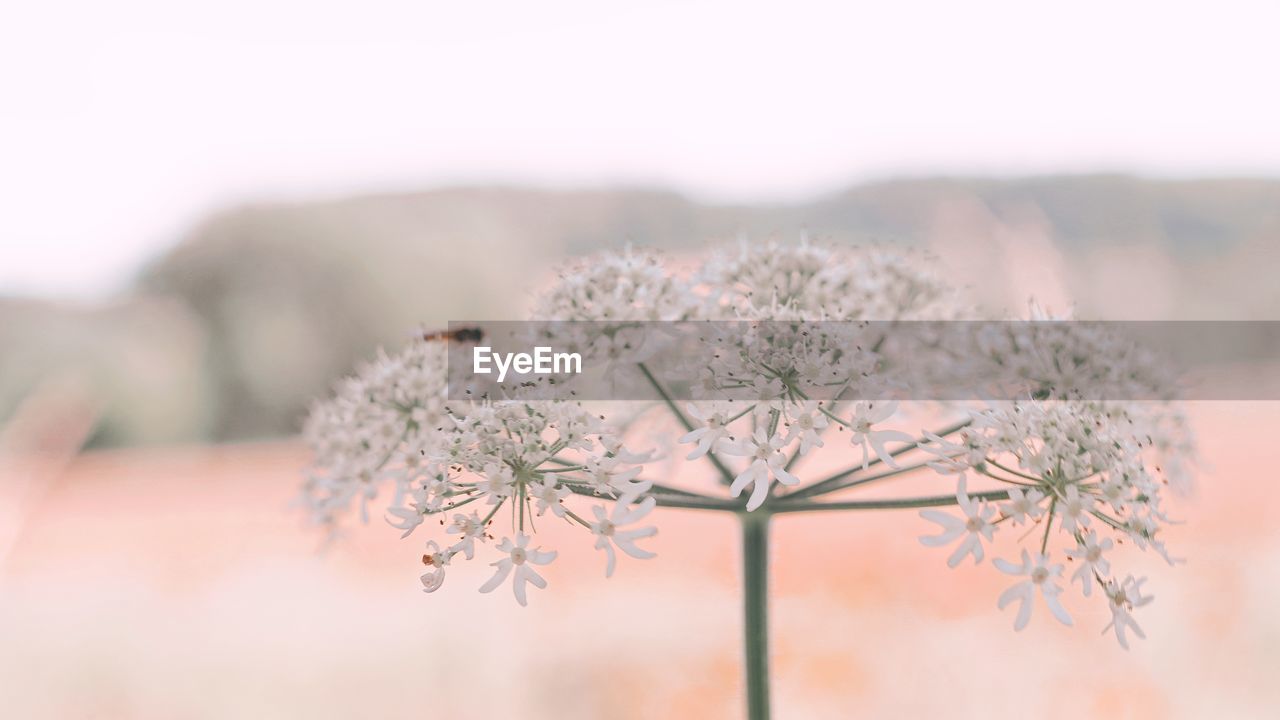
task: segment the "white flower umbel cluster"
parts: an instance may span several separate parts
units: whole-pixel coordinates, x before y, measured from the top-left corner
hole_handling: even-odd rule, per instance
[[[867,250],[802,240],[797,243],[778,242],[750,243],[745,241],[712,254],[694,281],[703,287],[722,317],[750,319],[825,321],[926,319],[933,320],[955,318],[961,306],[952,289],[929,270],[930,260],[927,256],[911,256],[874,249]]]
[[[367,504],[384,489],[391,494],[386,521],[407,538],[429,518],[438,518],[442,536],[428,541],[422,586],[427,593],[442,587],[447,569],[455,560],[493,557],[494,576],[479,589],[488,593],[510,578],[516,600],[525,605],[527,585],[546,586],[535,567],[553,562],[557,553],[529,546],[538,523],[558,521],[576,525],[606,556],[606,574],[614,572],[617,549],[637,559],[653,555],[635,543],[656,533],[656,528],[636,525],[655,507],[653,498],[642,499],[650,485],[637,477],[646,458],[630,453],[606,429],[602,420],[577,403],[475,402],[445,400],[445,343],[417,341],[396,355],[383,355],[340,384],[335,398],[314,407],[305,431],[317,457],[302,497],[317,520],[331,525],[359,499],[361,519],[368,520]],[[500,518],[509,529],[494,528]]]
[[[704,316],[705,298],[694,292],[687,278],[672,272],[656,254],[627,246],[622,252],[597,256],[570,264],[550,289],[536,299],[532,311],[533,332],[537,339],[553,344],[558,350],[580,354],[588,366],[605,368],[606,376],[615,387],[641,384],[645,381],[636,368],[660,348],[661,334],[644,331],[647,323],[691,320]],[[521,396],[534,396],[545,387],[519,388]],[[572,377],[558,377],[555,381],[562,384],[574,381]]]
[[[612,322],[619,321],[670,321],[690,319],[696,315],[701,301],[691,290],[687,281],[671,272],[656,254],[627,247],[623,252],[598,256],[572,264],[561,273],[557,283],[536,301],[531,315],[538,320]]]
[[[996,568],[1018,578],[997,605],[1017,604],[1015,628],[1023,628],[1040,602],[1061,622],[1072,622],[1063,594],[1069,584],[1107,601],[1120,644],[1142,633],[1132,613],[1150,600],[1139,580],[1113,571],[1111,554],[1119,543],[1132,543],[1170,560],[1162,530],[1169,522],[1163,500],[1166,484],[1185,485],[1189,440],[1181,416],[1164,403],[1097,401],[1061,388],[1104,386],[1123,397],[1164,398],[1148,357],[1099,333],[1073,326],[1000,327],[975,337],[947,335],[953,324],[913,323],[972,317],[924,259],[809,242],[734,244],[677,273],[652,253],[631,250],[576,264],[534,306],[535,333],[555,333],[555,347],[580,349],[619,382],[644,383],[652,412],[665,412],[682,460],[712,472],[715,482],[682,489],[640,474],[649,456],[630,453],[608,421],[635,428],[638,406],[608,406],[602,415],[570,400],[516,399],[519,389],[473,401],[448,400],[446,389],[447,342],[420,341],[363,367],[312,413],[306,433],[317,455],[304,495],[316,518],[327,523],[385,493],[387,521],[406,536],[423,526],[440,527],[423,554],[423,589],[436,591],[454,561],[479,559],[495,567],[485,593],[509,582],[520,604],[558,553],[536,537],[550,522],[571,525],[605,555],[605,574],[612,575],[620,552],[635,559],[653,556],[644,541],[657,531],[648,521],[655,506],[769,515],[812,511],[920,508],[941,529],[924,544],[949,547],[948,565],[997,555]],[[1014,380],[1017,400],[973,408],[974,393],[964,403],[899,405],[895,393],[915,377]],[[881,486],[910,473],[942,476],[955,482],[955,491],[924,497],[862,499],[837,495],[870,484]],[[653,329],[655,321],[696,321],[700,352],[656,373],[648,366],[660,344],[681,339]],[[843,470],[815,478],[801,465],[817,452],[842,458]],[[559,384],[535,388],[529,398],[567,397]],[[923,327],[919,344],[911,334],[889,338],[890,326]],[[926,431],[911,417],[926,416],[952,418]],[[976,366],[955,371],[960,357]],[[1022,546],[999,546],[1010,535]]]
[[[796,487],[800,480],[789,470],[804,456],[826,444],[821,435],[830,427],[838,428],[860,453],[862,469],[868,469],[871,455],[894,469],[893,449],[913,448],[915,436],[882,426],[896,411],[896,402],[847,402],[843,398],[882,397],[888,388],[881,374],[888,358],[880,351],[887,329],[888,320],[944,320],[957,315],[953,291],[918,262],[878,250],[863,250],[802,241],[798,243],[739,244],[712,255],[693,283],[708,295],[704,308],[709,317],[734,318],[740,322],[718,325],[719,332],[704,333],[709,357],[693,361],[692,393],[701,402],[686,409],[700,424],[681,439],[698,445],[689,458],[712,453],[749,458],[746,466],[734,474],[729,493],[735,498],[750,487],[747,510],[759,509],[775,485]],[[800,496],[817,494],[815,487],[801,489]],[[923,352],[912,359],[923,363]]]
[[[973,357],[982,359],[976,370],[997,377],[1028,382],[1027,392],[1036,399],[1081,400],[1119,398],[1167,400],[1178,385],[1172,371],[1150,350],[1098,323],[1074,322],[1071,316],[1053,317],[1033,302],[1028,323],[986,323],[970,339],[976,347],[966,348]]]
[[[376,360],[359,367],[356,374],[340,381],[332,399],[314,404],[303,431],[316,456],[302,497],[316,520],[331,526],[338,515],[358,499],[362,518],[367,520],[367,505],[392,478],[403,482],[429,468],[423,450],[439,442],[441,428],[446,421],[445,396],[447,345],[418,340],[392,355],[380,351]]]
[[[936,438],[922,450],[935,456],[931,464],[936,470],[958,474],[956,500],[960,513],[924,509],[921,516],[939,526],[941,532],[920,538],[925,545],[954,547],[947,563],[953,568],[969,555],[979,564],[998,531],[1009,530],[1023,544],[1018,560],[995,559],[995,567],[1019,580],[998,598],[1001,609],[1017,601],[1015,630],[1027,626],[1038,595],[1055,618],[1070,626],[1073,620],[1059,598],[1069,584],[1088,598],[1096,588],[1107,601],[1114,620],[1109,626],[1122,646],[1128,648],[1127,630],[1140,637],[1144,635],[1130,612],[1151,600],[1140,591],[1142,580],[1114,574],[1109,554],[1118,543],[1129,542],[1174,563],[1161,537],[1161,529],[1170,522],[1162,503],[1169,478],[1163,468],[1181,466],[1186,440],[1169,434],[1161,406],[1151,404],[1034,400],[1005,404],[972,413],[972,424],[960,431],[955,442]],[[1003,489],[970,495],[966,482],[968,475],[987,479]]]

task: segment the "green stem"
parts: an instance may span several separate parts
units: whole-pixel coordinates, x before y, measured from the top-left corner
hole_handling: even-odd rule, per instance
[[[669,493],[655,486],[648,495],[654,498],[658,506],[666,507],[734,512],[742,510],[743,503],[735,500],[714,498],[706,496],[674,493]],[[564,483],[565,487],[575,494],[589,497],[604,501],[616,501],[613,497],[598,494],[593,488],[575,483]]]
[[[1054,512],[1058,499],[1055,495],[1050,503],[1046,516],[1046,523],[1040,551],[1041,555],[1045,554],[1054,518]]]
[[[694,426],[679,408],[666,390],[643,362],[637,366],[682,426],[688,432],[693,432]],[[714,453],[709,451],[704,455],[716,468],[720,473],[724,482],[731,485],[735,476]]]
[[[949,506],[958,504],[957,497],[953,494],[912,498],[876,500],[827,502],[823,503],[803,501],[788,503],[784,501],[775,502],[769,507],[772,513],[802,512],[832,510],[867,510],[902,509]],[[1008,498],[1007,491],[999,490],[973,493],[968,494],[971,499],[992,500],[1004,500]]]
[[[991,458],[984,458],[985,462],[995,467],[1020,478],[1032,481],[1042,486],[1045,482],[1044,478],[1032,476],[1005,466]]]
[[[769,697],[768,602],[768,536],[769,514],[761,512],[741,514],[743,562],[745,677],[747,704],[747,716],[749,720],[767,720],[770,715]]]
[[[826,494],[853,485],[847,484],[832,487],[845,478],[883,462],[877,456],[868,461],[865,468],[860,464],[840,472],[806,487],[801,488],[793,494],[797,497],[809,497]],[[922,437],[889,452],[888,455],[895,458],[917,448],[926,442],[926,438]],[[964,420],[935,433],[938,437],[946,437],[959,431],[971,424],[972,420]],[[897,474],[897,472],[888,472],[870,479],[881,479]],[[910,468],[914,469],[924,466],[928,463],[921,463]]]
[[[505,498],[494,505],[494,506],[482,521],[482,525],[488,525],[488,524],[496,514],[501,507],[505,502]]]
[[[928,462],[924,462],[906,466],[861,478],[849,480],[843,479],[859,471],[861,466],[839,473],[809,487],[790,493],[784,497],[788,499],[800,500],[830,494],[845,489],[883,480],[927,467]]]

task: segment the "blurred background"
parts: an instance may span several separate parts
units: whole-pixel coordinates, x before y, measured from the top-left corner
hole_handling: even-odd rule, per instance
[[[667,510],[653,563],[630,563],[606,584],[588,546],[565,552],[530,609],[468,591],[480,578],[459,577],[429,599],[417,591],[418,538],[402,542],[376,518],[321,555],[319,538],[289,506],[308,458],[296,435],[309,402],[380,345],[397,346],[417,327],[462,318],[516,319],[564,260],[632,243],[686,258],[718,242],[798,237],[924,249],[992,315],[1022,312],[1028,299],[1097,319],[1280,319],[1280,103],[1273,90],[1280,13],[1271,2],[1083,2],[1052,9],[1017,2],[921,3],[540,2],[82,2],[63,0],[0,10],[0,648],[0,702],[12,717],[421,717],[738,717],[740,709],[735,528],[726,520]],[[1040,626],[1015,635],[993,605],[1000,579],[986,569],[949,571],[914,539],[928,528],[911,513],[780,520],[774,583],[775,713],[782,718],[1034,714],[1047,717],[1274,717],[1280,698],[1266,671],[1280,663],[1280,533],[1267,516],[1277,492],[1263,454],[1280,411],[1271,403],[1198,404],[1191,409],[1203,461],[1198,493],[1181,501],[1172,543],[1190,562],[1172,571],[1136,555],[1160,599],[1142,621],[1151,638],[1126,654],[1101,637],[1103,607],[1080,604],[1076,631]]]

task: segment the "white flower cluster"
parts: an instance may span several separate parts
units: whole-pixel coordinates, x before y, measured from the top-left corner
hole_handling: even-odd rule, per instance
[[[703,317],[706,300],[695,292],[687,279],[671,271],[657,254],[629,247],[618,253],[601,255],[571,264],[560,275],[556,284],[534,302],[531,316],[538,323],[531,326],[535,338],[562,351],[580,354],[589,366],[606,368],[606,376],[616,386],[643,382],[636,371],[636,364],[644,361],[659,349],[659,337],[643,329],[647,323],[680,321]],[[521,398],[557,394],[544,384],[516,389]],[[573,376],[558,376],[553,381],[562,385],[573,382]]]
[[[983,361],[976,369],[989,375],[1020,382],[1031,396],[1038,399],[1085,400],[1104,398],[1127,398],[1149,400],[1167,400],[1177,385],[1172,371],[1150,350],[1098,323],[1072,322],[1070,316],[1056,318],[1033,303],[1028,323],[985,323],[971,339],[975,346],[961,350]]]
[[[317,521],[331,525],[337,516],[358,498],[362,517],[367,521],[367,504],[390,477],[404,477],[426,470],[427,462],[421,451],[436,442],[446,417],[445,388],[448,346],[418,339],[393,356],[379,350],[378,358],[358,368],[355,375],[341,380],[332,399],[314,404],[303,431],[315,454],[313,466],[304,489],[304,500]]]
[[[532,315],[536,320],[582,321],[670,321],[690,319],[696,316],[700,300],[691,290],[688,282],[671,272],[657,254],[627,247],[623,252],[599,256],[575,263],[562,272],[555,286],[535,302]]]
[[[728,322],[716,326],[727,336],[706,341],[725,345],[710,364],[703,357],[688,358],[689,368],[706,399],[725,398],[736,389],[753,398],[786,393],[798,399],[805,389],[835,388],[856,379],[846,392],[853,395],[868,391],[876,379],[871,372],[877,360],[873,352],[850,352],[852,348],[871,350],[885,329],[861,327],[849,321],[943,319],[954,317],[959,306],[950,287],[923,269],[926,265],[891,253],[807,242],[785,243],[775,241],[751,245],[744,242],[711,254],[703,266],[686,277],[666,269],[655,255],[632,250],[579,264],[563,274],[558,285],[535,303],[535,319],[593,321],[589,327],[549,325],[543,337],[554,338],[555,347],[581,353],[591,367],[604,365],[621,382],[636,382],[634,365],[647,360],[664,346],[661,332],[645,327],[645,321],[713,320],[740,321],[745,331]],[[751,327],[751,321],[768,321]]]
[[[941,527],[941,533],[920,538],[928,546],[956,545],[947,563],[954,568],[968,555],[981,562],[996,532],[1004,527],[1038,526],[1018,533],[1031,549],[1022,548],[1019,561],[995,560],[997,569],[1022,579],[999,597],[999,608],[1019,602],[1014,628],[1021,630],[1029,622],[1035,596],[1040,595],[1053,616],[1068,626],[1073,622],[1059,600],[1064,564],[1053,562],[1059,552],[1074,568],[1069,579],[1088,598],[1097,585],[1112,611],[1112,628],[1121,646],[1128,647],[1127,631],[1144,636],[1130,612],[1151,600],[1141,592],[1142,579],[1114,576],[1108,554],[1116,543],[1128,541],[1173,563],[1159,532],[1170,521],[1162,505],[1169,469],[1183,466],[1186,439],[1171,433],[1164,408],[1144,403],[1109,403],[1074,401],[1025,401],[973,412],[972,422],[953,443],[935,436],[923,449],[935,457],[930,466],[941,472],[958,474],[956,494],[960,514],[924,509],[921,516]],[[1007,490],[995,494],[1008,497],[1005,503],[968,494],[965,479],[970,474],[997,481]]]
[[[1064,557],[1085,596],[1097,587],[1112,609],[1114,634],[1127,647],[1128,633],[1142,634],[1131,612],[1149,601],[1140,580],[1112,573],[1109,553],[1118,542],[1130,542],[1171,560],[1160,532],[1169,521],[1162,501],[1165,484],[1185,485],[1189,441],[1181,416],[1162,403],[1098,402],[1054,392],[1077,378],[1155,397],[1163,378],[1149,371],[1149,357],[1096,333],[1068,326],[1027,329],[1042,336],[989,333],[962,351],[1025,383],[1024,399],[974,410],[946,406],[958,421],[936,432],[906,432],[896,401],[866,399],[889,397],[883,320],[949,320],[966,314],[945,283],[899,255],[809,243],[766,243],[727,247],[686,276],[669,270],[656,255],[632,250],[579,264],[534,305],[536,319],[584,321],[556,340],[626,372],[629,381],[649,383],[683,428],[688,461],[709,462],[724,481],[703,494],[640,479],[646,456],[630,453],[602,417],[571,401],[447,401],[445,387],[446,342],[417,341],[396,355],[384,355],[341,383],[334,398],[315,407],[306,429],[317,459],[304,496],[318,519],[329,523],[359,500],[361,513],[382,487],[390,490],[388,521],[406,535],[437,516],[445,536],[428,542],[422,584],[427,592],[439,588],[452,561],[478,557],[485,545],[496,572],[480,589],[487,592],[510,580],[517,601],[525,604],[527,585],[546,586],[537,569],[557,557],[533,543],[537,522],[565,522],[583,529],[606,556],[606,575],[614,572],[617,551],[639,559],[653,555],[636,543],[657,533],[643,522],[656,505],[735,511],[796,512],[860,504],[814,502],[833,493],[918,470],[956,476],[955,496],[863,504],[865,508],[957,505],[958,514],[932,509],[923,512],[942,532],[922,539],[928,545],[956,545],[947,563],[954,567],[968,556],[982,562],[998,530],[1026,525],[1042,527],[1016,561],[996,560],[997,568],[1021,579],[997,601],[1000,608],[1019,602],[1015,628],[1026,626],[1037,594],[1059,620],[1071,622],[1060,599]],[[746,325],[746,332],[706,331],[711,357],[688,358],[685,377],[694,402],[677,402],[644,364],[662,338],[640,327],[658,320],[716,320],[707,328]],[[850,469],[806,483],[795,467],[819,447],[850,456]],[[959,349],[938,341],[899,357],[929,373],[947,369]],[[970,493],[970,478],[996,489]],[[990,368],[978,367],[975,377],[991,377]]]
[[[752,458],[746,468],[736,475],[729,489],[734,498],[751,487],[746,509],[755,510],[764,503],[774,482],[791,487],[800,482],[788,469],[814,448],[825,446],[821,434],[830,426],[839,428],[860,452],[864,470],[873,454],[890,468],[898,468],[889,445],[912,446],[914,436],[881,426],[898,407],[894,402],[838,402],[843,397],[879,397],[887,389],[877,373],[885,358],[879,351],[886,329],[883,320],[944,320],[955,316],[958,305],[950,288],[922,267],[899,255],[802,241],[798,243],[741,244],[712,255],[697,277],[696,285],[707,292],[710,316],[739,318],[746,329],[730,326],[705,338],[711,357],[694,361],[693,395],[706,402],[687,409],[701,424],[681,440],[698,444],[690,459],[711,452]],[[755,402],[728,402],[734,397]]]
[[[927,270],[927,258],[915,258],[880,250],[864,250],[803,240],[797,243],[773,241],[752,244],[745,242],[712,255],[694,281],[708,292],[716,318],[822,321],[944,319],[955,317],[960,306],[951,288]]]
[[[532,566],[549,564],[557,553],[528,547],[537,518],[547,515],[580,526],[606,555],[606,574],[613,574],[617,550],[641,559],[653,556],[635,542],[657,533],[654,527],[635,527],[655,506],[653,498],[642,498],[650,484],[637,478],[646,458],[629,452],[605,429],[602,419],[575,403],[475,402],[446,401],[445,387],[446,343],[419,340],[395,355],[382,354],[339,385],[335,397],[313,408],[305,433],[317,456],[302,497],[316,520],[332,525],[358,498],[362,520],[368,520],[367,505],[383,489],[391,491],[387,522],[409,536],[429,517],[439,517],[449,539],[444,546],[431,539],[421,560],[427,568],[420,581],[428,593],[442,586],[447,568],[459,555],[470,561],[477,556],[477,544],[495,545],[495,575],[479,589],[487,593],[511,577],[514,595],[523,606],[528,584],[543,588],[545,581]],[[491,528],[499,511],[505,507],[511,518],[511,532],[495,544]],[[570,508],[572,497],[590,507],[591,521]],[[611,510],[598,503],[606,498],[614,504]]]

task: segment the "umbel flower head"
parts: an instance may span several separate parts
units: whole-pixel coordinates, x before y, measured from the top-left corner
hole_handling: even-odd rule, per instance
[[[522,606],[562,550],[539,539],[538,530],[559,522],[577,530],[583,548],[603,554],[605,575],[612,576],[621,558],[650,559],[658,506],[767,514],[828,509],[917,508],[938,531],[920,538],[925,545],[944,548],[951,568],[995,556],[994,565],[1014,581],[995,604],[1015,611],[1014,628],[1023,629],[1042,605],[1060,622],[1071,624],[1069,592],[1107,604],[1119,643],[1144,635],[1133,613],[1150,601],[1139,579],[1115,573],[1113,548],[1127,542],[1174,562],[1164,541],[1166,487],[1185,485],[1191,443],[1182,417],[1169,403],[1090,400],[1068,389],[1083,381],[1155,398],[1166,381],[1149,357],[1117,339],[1072,325],[998,328],[957,344],[935,338],[907,355],[894,354],[883,321],[944,321],[973,315],[931,268],[932,259],[803,241],[731,245],[709,255],[699,268],[676,273],[655,254],[630,249],[576,264],[533,306],[536,321],[579,320],[560,338],[628,381],[648,383],[662,401],[643,408],[552,399],[450,399],[445,388],[449,343],[419,340],[362,366],[312,411],[305,430],[316,456],[302,495],[314,518],[332,528],[351,511],[367,522],[371,501],[382,500],[384,520],[405,537],[432,528],[422,550],[421,589],[434,593],[457,562],[478,561],[494,568],[481,592],[508,586]],[[975,378],[995,368],[1026,385],[1017,399],[991,403],[900,403],[890,400],[894,362],[921,376],[963,377],[952,370],[960,353],[973,360]],[[707,323],[706,357],[690,358],[676,370],[694,400],[676,400],[645,364],[658,340],[641,328],[652,321],[727,321],[743,324],[740,332]],[[716,480],[695,488],[676,487],[658,476],[652,454],[628,451],[623,430],[647,414],[667,415],[672,459],[705,468]],[[884,484],[909,474],[925,475],[951,488],[937,496],[863,502],[842,494],[869,483]],[[817,452],[841,458],[849,469],[816,479],[801,466]],[[921,428],[920,414],[951,416],[944,427]]]
[[[618,529],[643,517],[653,503],[639,500],[649,485],[637,477],[643,458],[627,451],[610,438],[602,420],[576,403],[486,402],[445,402],[442,370],[421,386],[422,394],[390,396],[375,391],[386,378],[400,372],[417,378],[422,368],[413,363],[431,363],[439,371],[440,345],[418,341],[398,356],[384,356],[341,385],[338,397],[314,409],[307,434],[325,464],[317,464],[303,494],[316,519],[330,524],[359,497],[362,519],[367,519],[366,504],[385,488],[392,498],[386,510],[387,522],[408,538],[430,517],[451,518],[441,542],[431,539],[423,556],[423,589],[431,593],[443,586],[446,568],[459,559],[470,560],[481,556],[479,545],[498,555],[495,576],[480,589],[489,593],[510,576],[516,599],[525,605],[527,585],[545,587],[545,580],[532,566],[552,563],[557,553],[529,547],[537,516],[545,515],[581,526],[584,536],[610,537],[612,543],[596,545],[605,552],[610,575],[616,563],[615,546],[635,557],[649,557],[635,542],[656,533],[656,528]],[[607,499],[618,505],[612,516],[590,522],[590,498]],[[504,508],[511,518],[511,533],[499,536],[490,528]],[[341,424],[343,418],[372,418],[370,429],[363,423]],[[581,515],[569,506],[581,500]]]
[[[1014,628],[1021,630],[1030,619],[1034,597],[1041,596],[1055,618],[1070,626],[1072,620],[1060,600],[1063,567],[1075,565],[1069,579],[1088,598],[1096,585],[1106,597],[1123,597],[1124,582],[1111,574],[1110,550],[1125,541],[1154,552],[1170,564],[1178,562],[1167,550],[1160,531],[1170,520],[1164,508],[1164,492],[1172,475],[1179,478],[1188,440],[1178,433],[1181,423],[1170,423],[1158,404],[1028,400],[972,412],[970,424],[960,433],[962,443],[936,442],[924,448],[952,471],[960,471],[955,495],[963,516],[935,510],[922,511],[922,517],[942,527],[942,534],[920,537],[923,544],[937,546],[962,541],[948,563],[954,568],[964,553],[972,551],[975,562],[982,562],[981,540],[992,542],[996,531],[1030,524],[1035,533],[1019,527],[1015,533],[1024,539],[1020,562],[996,559],[999,571],[1027,577],[1000,597],[1000,607],[1020,599]],[[996,504],[969,495],[965,486],[966,473],[992,480],[1006,489],[996,492],[1009,500]],[[1127,648],[1126,627],[1141,637],[1141,630],[1128,611],[1137,606],[1127,600],[1113,607],[1117,639]]]

